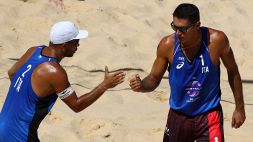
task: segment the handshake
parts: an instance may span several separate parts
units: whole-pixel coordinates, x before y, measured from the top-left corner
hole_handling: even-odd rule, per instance
[[[125,76],[126,74],[122,71],[118,71],[114,73],[112,73],[110,74],[107,65],[105,68],[105,74],[103,84],[105,84],[105,85],[107,89],[112,88],[123,82],[124,82]],[[142,88],[141,80],[138,74],[137,74],[132,78],[131,78],[129,86],[130,86],[133,91],[139,92],[143,89]]]

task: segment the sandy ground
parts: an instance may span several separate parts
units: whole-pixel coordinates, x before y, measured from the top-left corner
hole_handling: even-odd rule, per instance
[[[127,75],[126,82],[106,92],[99,100],[82,112],[77,114],[73,112],[60,100],[57,101],[51,112],[40,125],[39,134],[41,141],[50,142],[126,142],[157,142],[162,141],[164,129],[169,108],[168,102],[169,94],[169,88],[167,79],[163,79],[159,87],[153,92],[144,94],[132,92],[129,88],[128,81],[135,73],[139,73],[142,78],[146,76],[150,71],[151,67],[156,55],[156,48],[161,38],[173,32],[169,25],[172,20],[172,13],[177,5],[184,1],[154,0],[87,0],[83,1],[71,0],[64,0],[64,9],[46,0],[29,0],[26,2],[19,0],[0,0],[0,67],[0,107],[1,109],[6,96],[10,83],[7,77],[7,71],[15,61],[14,59],[18,59],[29,47],[42,44],[48,44],[48,37],[50,28],[53,23],[62,20],[69,20],[75,22],[78,26],[88,30],[90,34],[89,38],[80,41],[80,46],[77,52],[73,58],[64,59],[62,63],[69,75],[69,79],[76,91],[80,95],[88,92],[103,80],[103,72],[92,72],[96,70],[103,70],[106,64],[110,70],[129,68],[132,70],[125,71]],[[186,2],[190,2],[195,4],[200,8],[202,25],[210,27],[224,31],[228,36],[236,58],[244,84],[243,85],[246,108],[247,119],[244,125],[239,129],[231,129],[231,119],[235,104],[228,102],[234,102],[233,96],[227,80],[227,74],[222,64],[221,66],[222,74],[221,72],[222,104],[224,112],[225,128],[225,139],[229,142],[251,142],[253,138],[252,134],[253,124],[253,113],[250,113],[253,108],[252,86],[253,74],[253,47],[253,26],[253,1],[249,0],[240,1],[234,0],[215,0],[211,1],[197,0],[187,0]]]

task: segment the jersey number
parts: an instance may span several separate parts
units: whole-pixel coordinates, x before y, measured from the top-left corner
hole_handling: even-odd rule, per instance
[[[23,78],[24,78],[26,73],[31,69],[32,65],[30,63],[27,67],[27,69],[23,72],[21,76],[19,76],[15,83],[14,88],[16,88],[16,91],[19,92],[22,84],[23,82]]]
[[[201,58],[201,61],[203,67],[204,65],[204,61],[202,53],[199,57]]]

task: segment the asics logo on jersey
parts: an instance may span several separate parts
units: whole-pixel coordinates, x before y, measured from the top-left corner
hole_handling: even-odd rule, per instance
[[[176,67],[178,69],[182,68],[184,64],[183,60],[182,62],[181,60]]]

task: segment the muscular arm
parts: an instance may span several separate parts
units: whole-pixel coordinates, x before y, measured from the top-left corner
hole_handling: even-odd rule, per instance
[[[149,92],[154,90],[159,85],[164,74],[168,66],[168,57],[170,54],[168,49],[170,44],[169,37],[166,37],[162,39],[157,48],[157,56],[153,64],[152,69],[149,75],[142,80],[141,83],[142,88],[141,86],[140,92]]]
[[[108,89],[114,87],[119,84],[123,82],[125,75],[122,71],[117,72],[109,75],[108,70],[105,73],[105,78],[103,82],[101,83],[94,89],[90,92],[82,95],[79,97],[77,96],[75,92],[74,92],[69,96],[64,99],[62,99],[73,111],[78,112],[82,111],[84,109],[90,105],[94,102]],[[67,75],[65,71],[61,66],[56,64],[57,63],[51,63],[54,67],[56,72],[50,73],[51,74],[46,76],[50,82],[51,85],[56,93],[60,93],[61,92],[70,86]]]
[[[105,83],[101,82],[103,83],[100,84],[96,87],[90,92],[80,96],[81,97],[77,97],[76,93],[74,92],[68,97],[62,100],[75,112],[79,112],[91,105],[94,102],[109,88],[107,87],[106,87]]]
[[[33,48],[29,48],[25,54],[8,70],[8,75],[10,80],[12,80],[13,77],[18,69],[28,60],[33,53],[35,51],[36,47],[31,47]]]
[[[230,47],[228,39],[225,34],[219,34],[219,39],[224,42],[221,42],[222,47],[220,56],[223,62],[223,63],[227,70],[228,80],[234,96],[235,102],[235,109],[232,120],[232,127],[238,128],[239,127],[240,127],[245,120],[245,116],[244,103],[243,96],[242,83],[239,71],[233,53],[232,48]]]
[[[242,84],[240,75],[237,64],[236,63],[233,53],[232,49],[229,44],[227,37],[225,35],[220,37],[223,38],[225,42],[223,47],[221,51],[221,58],[223,62],[223,63],[227,70],[228,80],[231,88],[234,95],[236,107],[238,109],[244,109],[243,93],[242,88]]]

